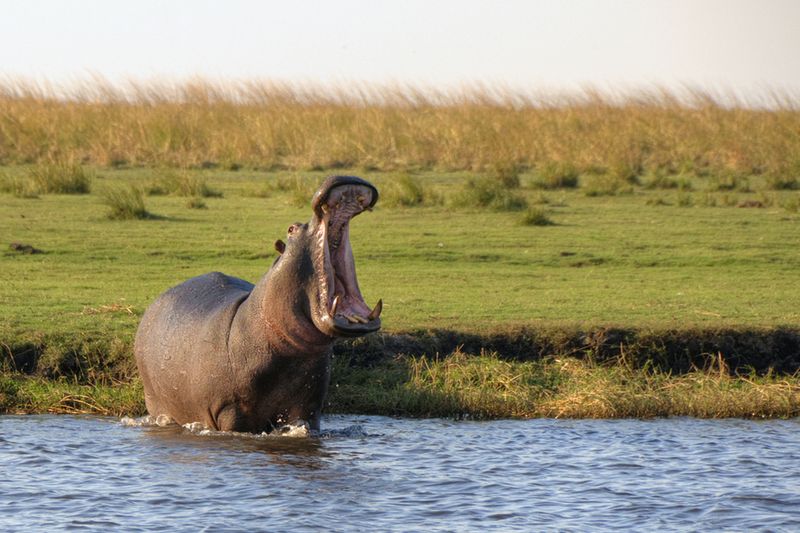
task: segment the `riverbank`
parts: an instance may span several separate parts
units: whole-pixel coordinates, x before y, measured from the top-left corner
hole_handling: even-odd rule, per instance
[[[418,417],[433,417],[481,419],[554,417],[559,418],[611,418],[687,416],[706,418],[788,418],[800,416],[800,380],[797,376],[749,374],[734,376],[727,372],[724,363],[676,376],[656,369],[634,369],[624,364],[596,365],[574,358],[556,358],[538,362],[503,361],[493,354],[472,356],[457,352],[444,358],[414,357],[406,356],[382,362],[373,368],[340,367],[334,375],[325,413],[352,413]],[[5,373],[0,376],[0,413],[30,413],[95,414],[119,416],[141,416],[146,414],[140,381],[102,385]]]
[[[380,334],[335,345],[334,368],[326,412],[483,419],[547,417],[595,418],[660,417],[666,416],[784,418],[800,415],[800,330],[779,329],[756,331],[698,331],[640,332],[616,330],[575,331],[557,330],[545,331],[521,330],[480,335],[445,331],[417,332],[413,334]],[[6,361],[6,371],[0,374],[0,413],[91,413],[120,416],[139,416],[145,414],[142,389],[132,363],[129,346],[122,346],[116,358],[81,352],[77,347],[69,361],[46,358],[47,349],[33,346]],[[94,349],[108,350],[97,342]]]

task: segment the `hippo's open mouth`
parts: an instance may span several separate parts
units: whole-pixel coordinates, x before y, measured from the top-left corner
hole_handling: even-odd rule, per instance
[[[377,191],[371,184],[357,177],[345,176],[329,177],[312,200],[317,226],[318,251],[314,260],[319,261],[317,271],[321,273],[320,286],[321,321],[336,334],[344,336],[356,336],[379,330],[381,326],[380,315],[382,308],[381,299],[372,310],[366,304],[360,292],[357,280],[354,259],[349,237],[349,221],[364,210],[370,210],[377,200]]]

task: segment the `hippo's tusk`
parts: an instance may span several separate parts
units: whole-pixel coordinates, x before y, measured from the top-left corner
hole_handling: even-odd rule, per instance
[[[380,315],[382,311],[382,298],[381,300],[380,298],[375,307],[370,313],[367,318],[369,322],[370,321],[377,319]]]
[[[330,315],[331,317],[335,316],[336,312],[339,302],[339,295],[336,295],[332,303],[330,311]]]

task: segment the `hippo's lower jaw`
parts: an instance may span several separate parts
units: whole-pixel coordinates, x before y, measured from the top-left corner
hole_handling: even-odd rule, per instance
[[[322,188],[312,203],[315,213],[312,221],[316,237],[317,249],[314,254],[315,270],[320,273],[318,308],[312,311],[312,319],[320,331],[329,335],[351,337],[364,335],[379,330],[381,326],[380,315],[382,308],[381,299],[372,310],[365,303],[358,285],[353,254],[349,238],[349,221],[361,212],[371,209],[377,199],[377,192],[369,183],[357,178],[346,176],[339,176]]]

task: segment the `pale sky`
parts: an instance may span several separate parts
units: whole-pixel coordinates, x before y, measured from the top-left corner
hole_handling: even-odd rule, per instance
[[[586,84],[615,89],[646,86],[687,84],[715,90],[730,90],[746,95],[767,89],[800,92],[800,0],[558,0],[546,1],[411,0],[259,1],[230,0],[0,0],[0,76],[72,81],[97,73],[111,80],[188,77],[196,74],[212,78],[263,78],[330,83],[354,81],[411,83],[419,85],[452,86],[476,81],[503,84],[528,90],[571,88]]]

